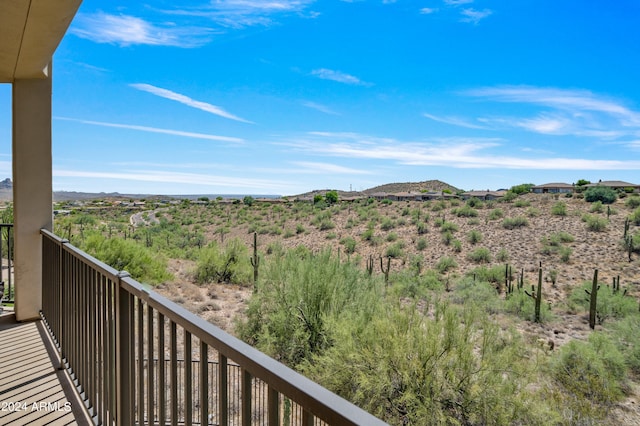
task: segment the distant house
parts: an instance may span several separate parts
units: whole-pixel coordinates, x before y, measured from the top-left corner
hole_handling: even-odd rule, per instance
[[[554,193],[552,194],[561,193],[570,193],[574,191],[574,185],[565,183],[549,183],[541,185],[533,186],[531,191],[538,194],[547,193]]]
[[[389,193],[388,198],[393,201],[422,201],[422,195],[421,193],[409,192],[399,192],[397,193],[390,194]]]
[[[622,181],[599,181],[601,182],[584,185],[588,188],[590,187],[601,186],[609,187],[615,190],[625,190],[628,188],[632,188],[634,192],[640,192],[640,185]]]
[[[492,191],[486,190],[488,191],[471,191],[465,192],[461,194],[462,199],[466,200],[471,198],[475,198],[486,201],[491,200],[495,200],[503,197],[506,193],[506,191]]]
[[[369,198],[372,198],[380,201],[388,198],[389,196],[389,194],[385,192],[377,192],[369,195]]]

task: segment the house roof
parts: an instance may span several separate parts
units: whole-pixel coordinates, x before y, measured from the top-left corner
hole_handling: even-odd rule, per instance
[[[600,181],[600,182],[588,184],[584,186],[590,187],[597,186],[619,187],[639,187],[640,185],[627,182],[623,181]]]
[[[17,79],[46,78],[46,67],[51,61],[53,54],[68,28],[82,0],[57,0],[53,1],[31,0],[9,0],[0,2],[0,83],[12,83]]]
[[[533,186],[533,188],[573,188],[573,184],[561,183],[547,183],[545,184]]]

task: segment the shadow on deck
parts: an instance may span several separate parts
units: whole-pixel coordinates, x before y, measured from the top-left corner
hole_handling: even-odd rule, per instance
[[[59,358],[42,321],[17,323],[13,312],[5,310],[0,316],[0,424],[5,426],[34,425],[90,425],[89,420],[66,372],[58,369]]]

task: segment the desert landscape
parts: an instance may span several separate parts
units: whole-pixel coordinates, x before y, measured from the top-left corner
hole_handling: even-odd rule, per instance
[[[511,194],[500,200],[459,199],[453,197],[423,201],[356,200],[329,202],[326,190],[304,195],[317,202],[235,200],[184,200],[169,206],[147,200],[133,207],[101,200],[78,207],[60,206],[76,212],[56,219],[56,231],[81,247],[96,230],[105,237],[127,239],[151,250],[156,258],[165,259],[168,275],[154,284],[155,290],[227,331],[245,338],[256,296],[261,296],[261,278],[254,290],[251,262],[257,255],[260,275],[287,250],[319,255],[328,251],[342,264],[348,264],[371,275],[384,288],[385,298],[430,316],[438,300],[449,300],[466,310],[461,294],[472,283],[486,281],[496,301],[480,306],[503,331],[515,329],[524,342],[527,358],[551,363],[571,342],[588,343],[593,332],[609,333],[609,327],[617,322],[616,313],[600,313],[593,331],[589,324],[589,312],[581,303],[588,298],[581,288],[589,286],[597,269],[601,292],[611,292],[616,283],[626,303],[634,306],[635,316],[640,309],[640,254],[625,245],[625,235],[638,235],[639,224],[629,219],[639,207],[637,194],[620,194],[612,204],[585,201],[584,194]],[[640,424],[639,387],[634,368],[624,380],[623,397],[606,406],[605,415],[597,418],[600,423]],[[225,262],[238,264],[238,275],[227,274],[223,280],[202,276],[202,252],[215,249],[221,253],[233,243],[241,248]],[[531,314],[540,271],[543,316],[538,322]],[[516,310],[508,302],[523,295]],[[509,292],[508,287],[520,284],[524,288]],[[635,329],[635,340],[627,344],[634,346],[640,337]]]

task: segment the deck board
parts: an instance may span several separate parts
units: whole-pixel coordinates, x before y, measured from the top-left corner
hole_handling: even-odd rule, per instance
[[[67,374],[57,368],[59,362],[43,323],[39,321],[16,323],[13,314],[3,314],[0,320],[0,425],[7,426],[38,425],[90,425],[89,420],[81,402],[74,391]]]

